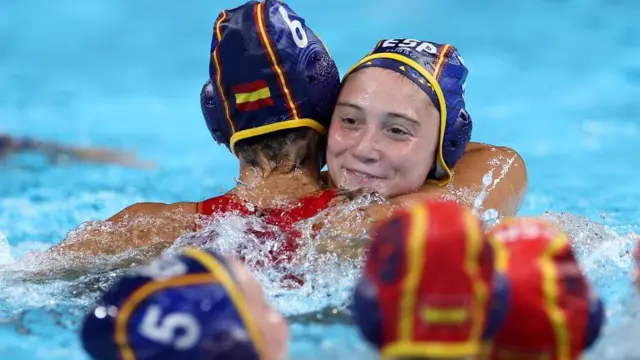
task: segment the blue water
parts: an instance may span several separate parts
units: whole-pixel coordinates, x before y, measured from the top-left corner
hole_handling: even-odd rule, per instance
[[[594,359],[632,359],[640,356],[640,349],[633,349],[633,340],[640,336],[640,326],[633,323],[639,311],[629,283],[629,232],[636,232],[640,221],[639,201],[640,152],[640,27],[636,21],[640,3],[633,0],[535,0],[529,1],[421,0],[317,1],[297,0],[288,2],[324,40],[343,71],[372,48],[377,40],[389,37],[410,37],[456,44],[470,69],[467,87],[468,108],[475,121],[474,140],[515,147],[528,164],[530,187],[521,214],[546,216],[559,221],[577,238],[578,245],[595,240],[603,244],[578,246],[588,274],[607,302],[610,321],[604,338],[589,356]],[[37,157],[20,157],[0,165],[0,237],[6,237],[11,249],[0,252],[0,263],[9,264],[29,250],[43,249],[63,239],[68,230],[87,220],[107,218],[127,205],[142,200],[170,202],[200,200],[230,188],[238,168],[236,161],[225,149],[214,144],[200,116],[198,93],[208,74],[209,45],[213,22],[220,9],[238,6],[239,2],[194,0],[189,2],[104,0],[86,1],[0,0],[0,131],[83,145],[119,147],[136,151],[141,157],[159,162],[159,170],[143,171],[110,166],[76,165],[52,167]],[[0,275],[0,357],[15,359],[85,359],[75,335],[80,317],[92,298],[63,282],[44,284],[14,284],[5,274]],[[353,329],[339,323],[292,324],[293,328],[293,359],[374,358]],[[311,311],[332,303],[330,291],[324,296],[295,296],[277,303],[281,308]]]

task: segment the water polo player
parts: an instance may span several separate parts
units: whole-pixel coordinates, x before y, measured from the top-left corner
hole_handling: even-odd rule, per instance
[[[566,234],[553,225],[538,219],[521,218],[508,220],[492,228],[488,236],[498,246],[503,246],[506,250],[506,274],[511,286],[511,301],[505,322],[496,335],[488,355],[491,360],[545,359],[554,360],[576,360],[581,358],[582,353],[592,345],[598,337],[605,320],[603,303],[590,286],[573,253]]]
[[[353,319],[365,339],[379,351],[384,359],[479,359],[482,347],[492,338],[501,324],[509,305],[509,286],[500,266],[500,256],[485,236],[479,219],[467,210],[453,202],[421,201],[404,210],[396,211],[390,219],[377,224],[372,233],[372,239],[363,274],[354,290]]]
[[[222,257],[215,253],[196,249],[189,249],[179,256],[158,259],[148,265],[130,272],[114,283],[89,311],[85,317],[81,331],[82,344],[87,353],[95,360],[205,359],[210,360],[283,360],[287,357],[288,327],[285,320],[267,301],[257,280],[237,261]]]

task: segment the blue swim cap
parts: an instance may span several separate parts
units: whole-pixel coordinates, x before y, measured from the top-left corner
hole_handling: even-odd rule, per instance
[[[267,0],[263,2],[251,1],[235,9],[222,11],[215,22],[209,70],[210,80],[203,88],[201,94],[201,107],[208,127],[216,142],[224,144],[233,152],[235,143],[240,140],[281,130],[300,127],[309,127],[322,134],[326,134],[338,94],[340,81],[337,67],[323,43],[294,11],[287,4],[274,0]]]
[[[380,67],[400,73],[412,81],[428,95],[440,114],[440,132],[436,168],[429,174],[428,178],[434,180],[440,185],[447,185],[452,179],[451,170],[463,154],[471,138],[472,126],[472,120],[465,108],[465,83],[468,71],[456,48],[448,44],[440,44],[412,39],[390,39],[379,41],[373,51],[362,59],[347,72],[345,77],[360,69],[368,67]]]
[[[85,317],[81,332],[81,338],[84,349],[95,359],[120,359],[124,360],[163,359],[259,359],[263,349],[261,337],[248,311],[242,294],[236,285],[233,275],[225,261],[213,252],[189,249],[179,256],[159,259],[126,275],[115,283],[98,301]]]

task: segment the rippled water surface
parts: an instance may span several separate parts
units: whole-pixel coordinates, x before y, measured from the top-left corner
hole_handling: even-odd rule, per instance
[[[92,275],[74,282],[17,283],[13,263],[29,250],[45,248],[61,240],[70,229],[89,219],[105,219],[134,201],[198,201],[230,188],[237,171],[237,161],[222,147],[215,146],[201,118],[198,101],[199,90],[206,78],[212,25],[219,10],[240,4],[225,0],[191,2],[102,0],[90,1],[0,1],[0,131],[84,145],[128,148],[161,164],[157,170],[143,171],[110,166],[76,165],[52,167],[38,157],[17,157],[0,165],[0,297],[0,353],[4,359],[85,359],[74,333],[83,310],[89,305],[96,291],[109,281],[109,275]],[[468,109],[475,122],[474,140],[510,146],[519,151],[529,166],[530,188],[521,213],[555,219],[573,234],[585,269],[608,303],[609,326],[590,358],[615,360],[640,358],[640,349],[633,347],[640,334],[636,318],[639,311],[629,283],[631,232],[638,232],[640,191],[637,185],[640,177],[640,104],[640,28],[637,24],[640,2],[628,0],[535,0],[527,2],[454,0],[448,1],[398,0],[311,1],[293,0],[288,2],[326,42],[342,71],[368,52],[379,38],[410,37],[457,45],[470,70],[467,87]],[[340,316],[329,309],[319,321],[300,315],[339,305],[346,298],[351,278],[327,271],[317,277],[318,293],[269,291],[277,305],[293,317],[292,355],[294,359],[373,358],[372,354]],[[354,276],[356,268],[343,270]]]

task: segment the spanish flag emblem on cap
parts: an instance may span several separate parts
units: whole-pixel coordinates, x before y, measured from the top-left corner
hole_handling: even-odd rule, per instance
[[[236,85],[231,88],[235,96],[236,108],[239,111],[254,111],[266,107],[275,105],[271,93],[268,84],[265,80],[258,80],[253,82],[245,84]]]
[[[353,310],[354,321],[366,339],[380,350],[384,357],[435,358],[456,358],[479,355],[484,341],[491,336],[506,309],[508,298],[508,289],[503,285],[499,271],[499,255],[485,236],[479,220],[471,213],[452,202],[427,201],[413,205],[408,209],[397,212],[388,220],[378,224],[373,232],[370,249],[366,259],[364,272],[355,290]]]
[[[201,107],[208,127],[216,142],[226,145],[233,153],[235,143],[242,140],[292,128],[308,127],[324,135],[327,130],[338,94],[340,81],[336,64],[331,58],[326,47],[298,14],[286,3],[274,0],[251,1],[233,9],[222,11],[214,23],[209,70],[210,82],[206,84],[201,93]]]

